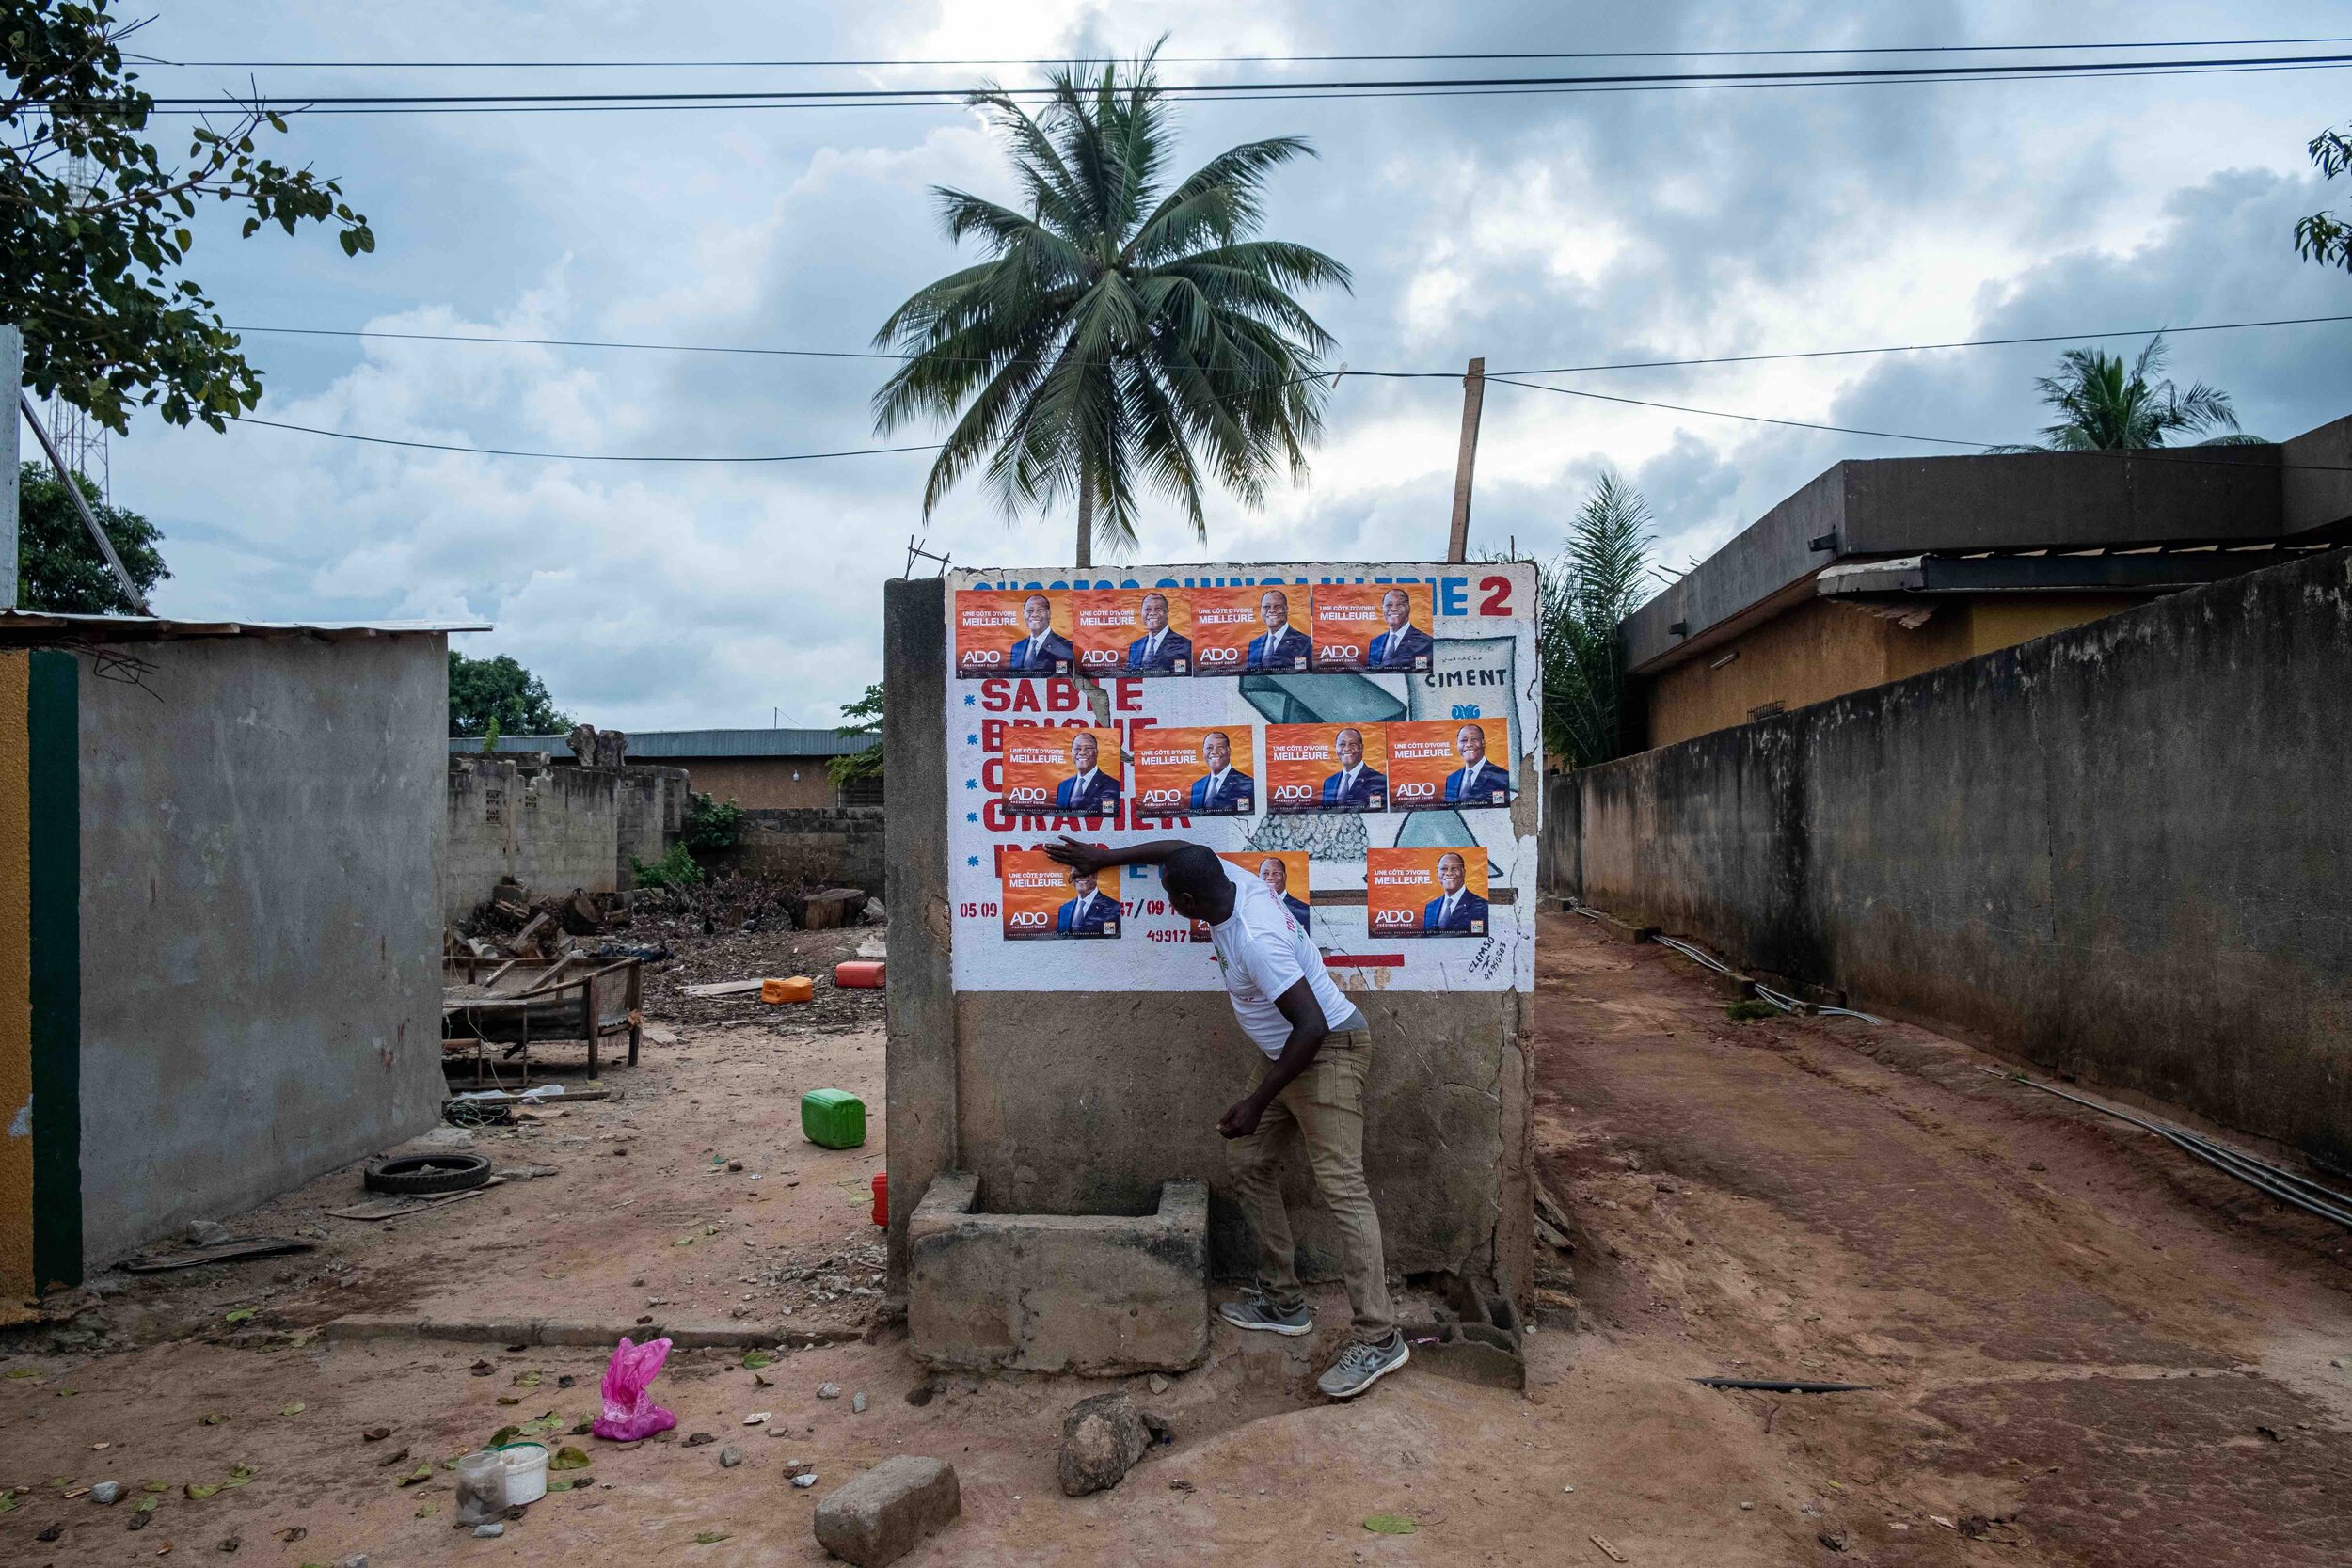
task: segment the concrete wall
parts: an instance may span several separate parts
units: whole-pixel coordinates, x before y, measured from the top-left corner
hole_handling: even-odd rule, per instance
[[[689,762],[696,789],[722,802],[731,800],[747,810],[803,810],[831,808],[837,803],[837,791],[826,770],[826,757],[697,757]]]
[[[1549,820],[1577,816],[1576,832],[1547,837],[1547,881],[1575,887],[1589,903],[1700,939],[1744,965],[1846,990],[1859,1006],[1939,1020],[2056,1070],[2141,1092],[2342,1163],[2352,1162],[2352,831],[2344,781],[2352,776],[2352,552],[2339,551],[2238,578],[1915,677],[1577,773]]]
[[[895,1200],[890,1251],[893,1290],[904,1289],[906,1256],[901,1203],[910,1211],[935,1173],[955,1167],[978,1174],[984,1209],[996,1212],[1141,1212],[1163,1181],[1198,1178],[1211,1189],[1211,1266],[1223,1276],[1246,1274],[1253,1253],[1234,1206],[1216,1119],[1246,1090],[1257,1058],[1221,991],[1105,995],[951,992],[946,876],[947,783],[940,719],[946,699],[944,586],[922,579],[886,585],[887,902],[891,911],[888,1043],[889,1176]],[[1367,1107],[1367,1165],[1392,1271],[1453,1271],[1519,1298],[1526,1287],[1530,1239],[1529,1074],[1518,994],[1384,993],[1356,992],[1375,1040]],[[1321,1278],[1336,1276],[1338,1246],[1301,1164],[1288,1173],[1303,1267]]]
[[[439,911],[435,889],[445,818],[446,642],[437,635],[341,641],[247,637],[138,645],[152,669],[138,685],[96,677],[84,657],[79,694],[81,879],[80,1113],[84,1257],[95,1266],[194,1217],[226,1214],[429,1128],[438,1117]]]
[[[886,898],[884,810],[880,807],[828,807],[819,809],[779,811],[746,811],[739,844],[717,863],[732,868],[791,879],[860,888]]]
[[[614,890],[631,885],[630,856],[655,862],[675,843],[682,828],[690,779],[683,768],[633,765],[618,769],[541,765],[532,755],[449,753],[446,801],[446,849],[440,895],[443,920],[461,924],[503,878],[511,877],[535,894]]]

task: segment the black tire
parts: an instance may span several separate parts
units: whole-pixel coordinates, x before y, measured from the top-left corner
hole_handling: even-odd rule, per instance
[[[400,1196],[441,1195],[471,1190],[485,1185],[491,1175],[491,1162],[484,1156],[453,1152],[398,1157],[376,1162],[366,1169],[363,1180],[367,1190]]]

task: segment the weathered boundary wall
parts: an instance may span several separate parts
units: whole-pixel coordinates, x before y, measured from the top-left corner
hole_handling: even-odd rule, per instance
[[[886,898],[884,807],[826,807],[822,808],[745,810],[740,841],[722,863],[732,868],[792,879],[857,888]]]
[[[682,830],[689,780],[684,769],[634,764],[618,769],[552,766],[529,753],[448,753],[445,856],[440,889],[442,918],[454,925],[466,919],[502,878],[511,877],[532,893],[609,892],[631,886],[630,860],[659,861]]]
[[[954,993],[951,981],[946,828],[948,776],[938,731],[947,689],[944,585],[936,579],[896,580],[885,585],[885,741],[891,794],[886,836],[891,954],[887,977],[889,1174],[891,1290],[904,1291],[907,1263],[905,1220],[936,1173],[956,1168],[978,1174],[983,1205],[994,1212],[1142,1212],[1164,1181],[1199,1179],[1209,1186],[1211,1269],[1223,1277],[1247,1274],[1254,1257],[1234,1203],[1217,1117],[1246,1088],[1259,1053],[1241,1033],[1223,992]],[[1391,993],[1356,991],[1375,1036],[1366,1125],[1367,1168],[1392,1271],[1452,1272],[1523,1297],[1531,1235],[1529,1069],[1519,992]],[[1286,1176],[1302,1270],[1335,1278],[1339,1246],[1302,1163]]]
[[[2352,1161],[2352,552],[2337,551],[2217,584],[1912,678],[1581,771],[1561,782],[1548,815],[1546,883],[1599,907],[1696,938],[1749,967],[1847,990],[1856,1005],[1946,1022],[2049,1069],[2138,1091],[2341,1163]]]

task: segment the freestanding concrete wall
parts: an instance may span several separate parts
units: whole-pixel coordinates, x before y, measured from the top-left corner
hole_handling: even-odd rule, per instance
[[[1913,678],[1578,772],[1552,813],[1576,823],[1547,841],[1547,880],[1599,907],[1702,940],[1746,966],[1847,990],[1857,1005],[1946,1022],[2045,1067],[2171,1101],[2222,1123],[2347,1163],[2352,1156],[2352,552],[2339,551],[2258,572]]]
[[[440,978],[437,862],[443,837],[447,654],[440,635],[342,640],[250,636],[136,645],[151,669],[137,683],[98,677],[89,657],[78,655],[81,1253],[95,1267],[191,1218],[226,1214],[434,1125],[443,1092],[438,1059]]]
[[[1218,1116],[1246,1090],[1258,1057],[1221,991],[1120,992],[1095,1000],[1065,993],[952,992],[946,856],[947,775],[938,720],[947,697],[945,585],[926,579],[889,582],[885,594],[888,907],[891,911],[888,1071],[891,1287],[903,1291],[908,1265],[904,1219],[937,1172],[955,1168],[977,1175],[985,1211],[1052,1214],[1143,1213],[1164,1183],[1200,1179],[1211,1191],[1210,1261],[1220,1276],[1246,1274],[1254,1254],[1232,1199]],[[1392,1273],[1454,1273],[1516,1299],[1525,1291],[1530,1243],[1529,1074],[1519,992],[1389,992],[1374,988],[1351,993],[1370,1021],[1375,1041],[1367,1103],[1367,1167]],[[1335,1277],[1339,1244],[1301,1164],[1288,1174],[1302,1267]],[[1513,808],[1533,816],[1537,803],[1532,789]]]

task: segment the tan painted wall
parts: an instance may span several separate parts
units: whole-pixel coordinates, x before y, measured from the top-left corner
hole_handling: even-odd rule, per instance
[[[22,652],[0,653],[0,1322],[8,1321],[16,1306],[35,1295],[33,1259],[34,1160],[28,1116],[32,1091],[30,1009],[29,741],[27,727],[29,657]],[[21,1108],[26,1112],[27,1129],[19,1136],[13,1125]]]
[[[836,802],[836,792],[827,773],[823,757],[784,758],[683,758],[668,764],[688,768],[692,792],[708,794],[719,803],[731,800],[747,810],[780,810],[833,807]]]
[[[1937,596],[1931,619],[1914,629],[1857,606],[1827,599],[1814,599],[1656,677],[1647,689],[1649,747],[1662,746],[1749,721],[1767,703],[1791,709],[1915,674],[2094,620],[2145,601],[2122,594],[2052,594]]]

